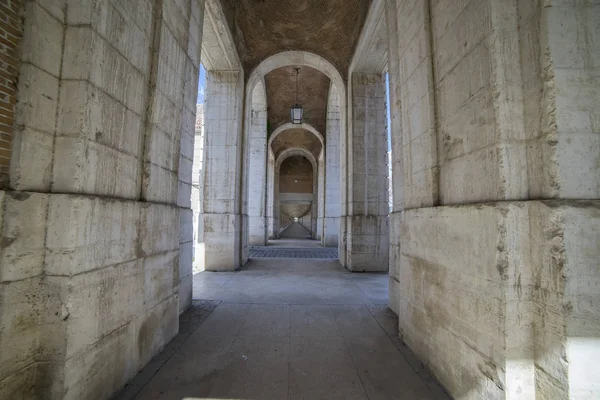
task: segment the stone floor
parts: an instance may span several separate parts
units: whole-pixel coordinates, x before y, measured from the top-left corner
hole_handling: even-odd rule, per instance
[[[282,231],[280,233],[280,237],[286,239],[286,238],[293,239],[309,239],[311,236],[311,232],[306,228],[298,222],[293,222],[287,227]]]
[[[308,258],[313,259],[338,259],[338,253],[337,248],[331,247],[320,247],[308,248],[288,247],[266,246],[249,246],[249,256],[251,259],[262,258],[297,258],[304,259]]]
[[[120,400],[247,399],[341,399],[449,399],[443,390],[396,336],[397,318],[387,307],[387,274],[349,273],[335,261],[263,259],[250,261],[240,272],[200,273],[194,276],[194,301],[192,307],[181,316],[179,335],[115,398]]]

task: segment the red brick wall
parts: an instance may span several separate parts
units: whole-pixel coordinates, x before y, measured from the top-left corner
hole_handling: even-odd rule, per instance
[[[18,75],[19,47],[23,31],[22,12],[24,0],[1,0],[0,5],[0,188],[5,188],[8,184],[9,170],[14,121],[14,107],[16,102]]]

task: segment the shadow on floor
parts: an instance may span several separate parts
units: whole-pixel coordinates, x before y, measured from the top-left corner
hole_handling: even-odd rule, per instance
[[[194,276],[194,296],[198,297],[181,317],[179,335],[116,396],[114,400],[145,399],[177,400],[190,399],[341,399],[449,399],[442,388],[397,337],[398,319],[387,307],[387,274],[352,274],[333,261],[295,260],[254,260],[241,271],[221,273],[203,272]]]

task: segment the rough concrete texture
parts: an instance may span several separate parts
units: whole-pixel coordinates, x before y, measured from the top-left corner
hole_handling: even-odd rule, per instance
[[[599,276],[596,267],[598,234],[583,239],[581,233],[597,225],[600,215],[599,202],[581,202],[572,204],[556,201],[543,202],[531,201],[481,205],[414,209],[395,216],[402,224],[400,261],[390,273],[393,277],[391,281],[401,295],[398,302],[401,336],[434,372],[450,392],[457,398],[518,398],[525,393],[543,398],[590,398],[597,390],[597,370],[590,367],[596,354],[598,321],[593,312],[599,301],[593,288]]]
[[[203,174],[203,235],[199,240],[204,246],[204,269],[209,270],[235,270],[243,264],[241,257],[242,245],[241,240],[242,224],[240,190],[242,169],[240,164],[242,151],[241,126],[243,88],[243,73],[234,71],[210,71],[207,75],[207,96],[205,120],[205,156]]]
[[[267,166],[267,103],[265,85],[261,80],[252,93],[252,108],[250,125],[250,136],[247,144],[248,148],[246,158],[249,165],[247,171],[248,179],[243,179],[244,185],[248,186],[244,191],[248,199],[247,212],[249,220],[248,235],[248,245],[266,245],[267,240],[265,214],[266,210],[267,180],[266,170]]]
[[[385,80],[381,74],[373,74],[353,73],[351,85],[352,112],[347,145],[350,153],[347,166],[347,178],[348,192],[342,244],[344,254],[344,266],[352,271],[388,271],[389,230],[387,221],[388,207],[388,184],[385,91]]]
[[[330,86],[327,107],[326,136],[327,138],[325,152],[325,192],[323,201],[324,208],[323,235],[322,244],[327,247],[332,246],[337,246],[340,228],[341,202],[340,174],[341,150],[340,144],[341,138],[341,122],[342,114],[340,108],[340,92],[333,82]]]
[[[15,117],[19,126],[11,169],[11,188],[18,191],[2,193],[2,244],[0,267],[0,295],[1,299],[0,330],[1,363],[0,374],[0,398],[21,398],[106,399],[121,387],[177,333],[177,316],[191,301],[192,274],[190,189],[192,149],[187,149],[188,136],[193,137],[203,2],[89,1],[43,0],[26,2],[20,83]]]
[[[295,211],[280,212],[279,168],[285,157],[302,154],[312,162],[312,207],[301,223],[326,243],[339,242],[340,262],[351,271],[389,270],[389,306],[398,313],[401,336],[457,399],[592,398],[600,397],[598,265],[600,174],[598,47],[600,6],[597,1],[537,0],[374,0],[360,39],[356,37],[369,4],[361,1],[355,9],[340,1],[327,3],[341,9],[324,13],[320,2],[283,2],[275,20],[247,28],[260,11],[276,3],[242,1],[232,16],[217,0],[196,0],[132,1],[29,0],[23,10],[23,32],[14,115],[15,127],[7,192],[0,193],[0,398],[107,399],[177,334],[177,317],[191,302],[193,258],[197,269],[232,270],[246,263],[250,231],[262,237],[261,220],[273,237]],[[268,73],[293,66],[316,68],[331,82],[320,152],[303,147],[279,149],[276,157],[266,144],[266,100],[253,95]],[[243,273],[237,287],[213,286],[211,295],[235,301],[313,301],[326,291],[325,301],[364,302],[356,288],[333,286],[326,273],[294,293],[292,278],[277,295],[257,289],[279,290],[281,281],[262,271],[251,295]],[[201,135],[202,166],[195,165],[195,103],[200,55],[209,67],[205,136]],[[393,212],[388,225],[384,67],[382,58],[387,56],[392,136]],[[233,44],[242,37],[227,30],[227,16],[248,32],[241,62]],[[262,334],[271,310],[260,309],[247,326]],[[345,37],[298,38],[307,28],[312,36],[324,31],[351,33]],[[309,24],[289,25],[290,14],[319,15]],[[390,386],[398,381],[393,359],[381,372]],[[362,319],[343,322],[342,335],[360,328]],[[372,361],[369,357],[357,356],[353,377]],[[198,236],[193,235],[192,195],[197,206]],[[329,341],[316,352],[339,349]],[[310,26],[324,18],[330,18],[316,30]],[[282,322],[292,310],[283,306]],[[243,10],[256,6],[244,21]],[[248,49],[262,50],[246,59]],[[356,38],[359,45],[349,66]]]
[[[598,301],[596,294],[598,247],[598,141],[592,138],[596,129],[594,106],[599,82],[593,75],[597,64],[597,16],[600,9],[595,2],[512,1],[503,3],[486,0],[453,2],[386,1],[388,30],[394,202],[390,225],[390,307],[399,313],[401,336],[456,398],[490,399],[545,398],[596,398],[600,392],[598,370],[593,363],[598,350]],[[427,174],[416,180],[416,166],[429,168]],[[408,187],[420,181],[418,189]]]

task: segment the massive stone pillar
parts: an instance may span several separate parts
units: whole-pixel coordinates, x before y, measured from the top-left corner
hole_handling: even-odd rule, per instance
[[[599,6],[572,2],[549,3],[483,0],[468,2],[387,1],[386,9],[389,38],[389,64],[391,91],[394,182],[390,277],[390,305],[399,315],[401,336],[454,396],[466,399],[597,398],[600,371],[593,361],[598,357],[600,301],[595,285],[598,280],[600,205],[599,172],[600,143],[597,130],[600,82],[597,75],[597,47]]]
[[[205,153],[204,168],[203,225],[201,241],[204,245],[204,269],[212,271],[233,270],[242,266],[242,235],[243,231],[241,209],[242,142],[241,138],[242,120],[243,73],[235,71],[213,71],[207,71],[205,126]]]
[[[269,240],[275,238],[277,231],[276,223],[276,218],[275,199],[276,195],[275,190],[276,190],[275,179],[275,159],[273,154],[271,150],[268,150],[267,177],[267,216],[266,220],[267,226],[267,236]]]
[[[385,90],[385,81],[381,74],[352,73],[350,88],[351,106],[348,138],[347,181],[347,204],[345,250],[346,255],[345,267],[352,271],[388,271],[388,259],[389,237],[387,216],[388,212],[388,195],[387,148]]]
[[[328,98],[327,109],[325,152],[325,184],[323,234],[322,243],[324,246],[333,247],[338,246],[338,240],[340,228],[341,203],[340,180],[341,156],[340,158],[341,124],[340,95],[335,84],[331,84]]]
[[[250,118],[250,123],[248,135],[248,151],[247,156],[248,168],[244,182],[248,182],[246,190],[248,213],[248,245],[266,245],[267,234],[266,233],[266,218],[265,214],[266,208],[266,191],[267,177],[266,173],[267,153],[267,110],[266,93],[263,81],[257,83],[252,93],[252,106]]]
[[[32,0],[23,3],[24,27],[18,62],[19,82],[14,124],[10,127],[14,137],[8,186],[0,193],[1,233],[5,240],[0,257],[0,398],[109,398],[178,333],[178,313],[190,303],[191,275],[189,208],[190,150],[183,144],[192,134],[203,15],[203,1],[173,2]]]
[[[322,241],[323,237],[324,229],[325,199],[325,172],[324,151],[321,152],[317,161],[318,163],[318,171],[317,194],[316,199],[318,200],[314,204],[313,208],[317,208],[316,213],[317,214],[316,221],[316,230],[314,238]]]

